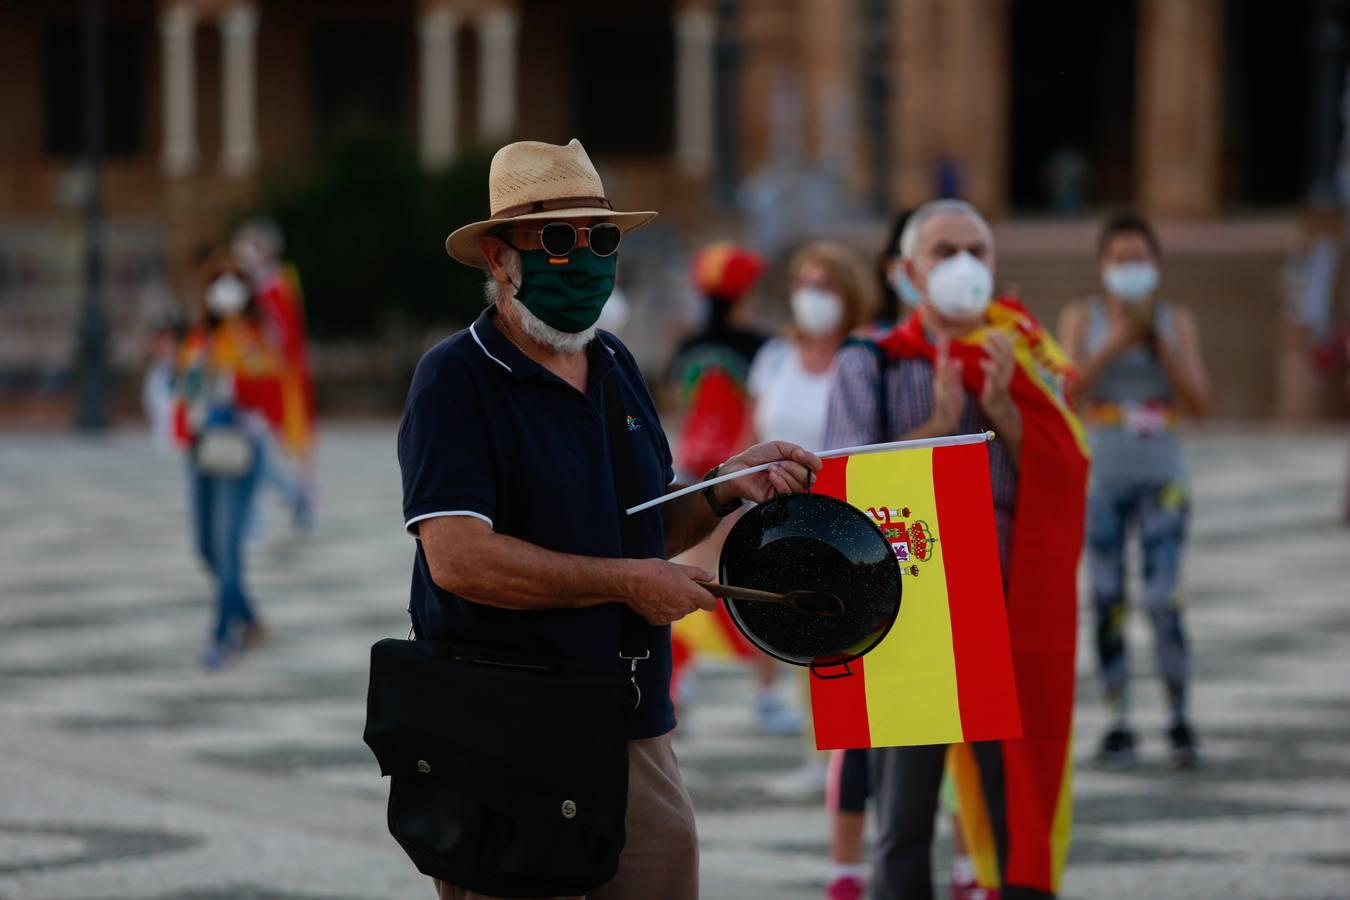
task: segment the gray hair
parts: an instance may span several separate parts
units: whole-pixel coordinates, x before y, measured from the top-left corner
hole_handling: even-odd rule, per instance
[[[912,213],[902,232],[899,243],[900,257],[914,259],[923,228],[929,219],[941,214],[956,213],[967,215],[976,220],[987,234],[991,250],[993,246],[993,233],[987,221],[973,205],[963,200],[946,198],[931,201],[922,205]]]
[[[491,271],[485,264],[484,269],[486,276],[484,287],[485,301],[490,305],[504,299],[501,294],[501,283],[496,280]],[[522,273],[522,264],[518,251],[508,247],[505,252],[507,276],[516,284],[520,284]]]

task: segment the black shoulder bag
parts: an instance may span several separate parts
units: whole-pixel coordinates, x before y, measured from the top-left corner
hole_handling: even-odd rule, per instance
[[[481,894],[511,898],[582,894],[614,878],[624,843],[628,772],[627,728],[640,697],[636,689],[636,664],[649,655],[647,625],[625,608],[619,654],[631,664],[604,671],[580,663],[424,640],[382,639],[372,647],[365,741],[375,753],[383,775],[391,776],[388,828],[422,873]],[[606,426],[621,517],[624,556],[639,556],[637,523],[622,510],[637,501],[631,445],[626,433],[617,375],[604,384]]]

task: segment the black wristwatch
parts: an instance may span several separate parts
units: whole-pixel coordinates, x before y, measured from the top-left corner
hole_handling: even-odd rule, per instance
[[[721,518],[726,516],[740,507],[744,501],[741,497],[736,497],[722,505],[718,504],[714,491],[715,486],[710,486],[701,492],[714,515]],[[721,465],[719,464],[708,471],[702,480],[707,481],[714,478],[719,474]]]

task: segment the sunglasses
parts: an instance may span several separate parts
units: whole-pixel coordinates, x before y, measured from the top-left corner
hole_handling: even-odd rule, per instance
[[[596,257],[608,257],[617,252],[622,238],[622,231],[616,224],[607,222],[578,228],[567,222],[551,222],[537,230],[513,228],[511,229],[539,235],[540,245],[551,257],[566,257],[577,247],[580,232],[586,233],[588,245]]]

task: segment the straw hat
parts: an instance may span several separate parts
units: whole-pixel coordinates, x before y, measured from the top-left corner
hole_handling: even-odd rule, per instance
[[[606,198],[601,180],[580,142],[575,139],[565,146],[529,141],[508,144],[496,152],[491,163],[489,178],[490,219],[463,226],[450,234],[445,243],[447,253],[456,260],[476,268],[487,265],[478,242],[483,235],[509,222],[532,220],[554,220],[579,217],[600,217],[616,224],[625,232],[636,229],[656,217],[657,212],[615,212]]]

